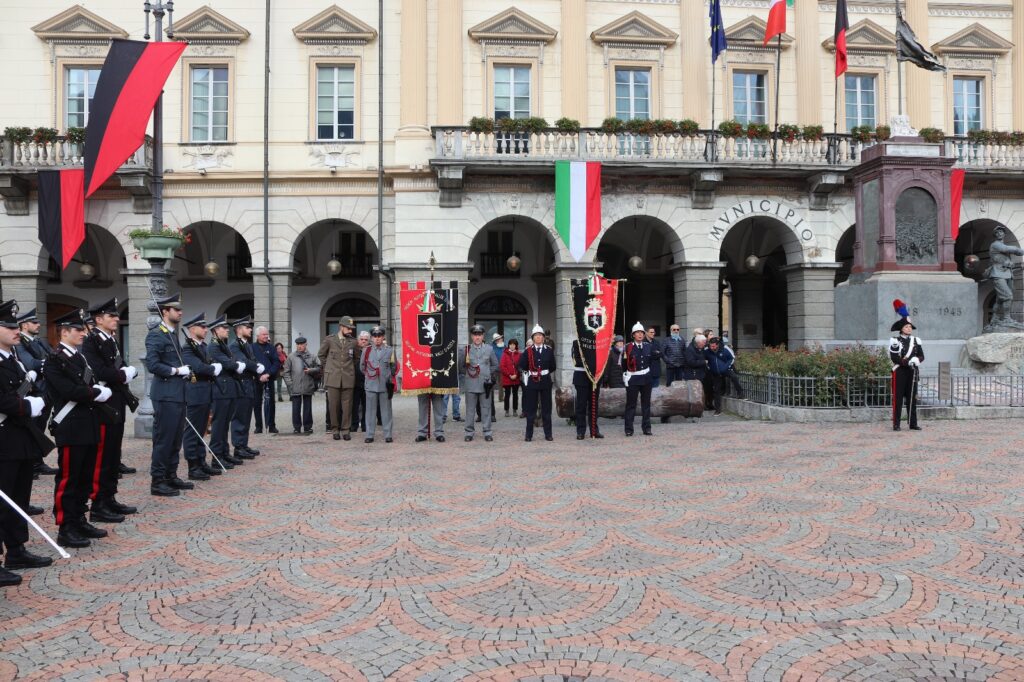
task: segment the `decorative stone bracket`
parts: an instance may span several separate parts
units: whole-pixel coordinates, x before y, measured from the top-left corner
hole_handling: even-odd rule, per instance
[[[6,175],[0,175],[0,193],[3,197],[5,209],[8,215],[26,216],[30,213],[28,203],[30,184],[26,178],[16,175]]]
[[[447,165],[437,167],[438,177],[437,184],[440,191],[439,196],[439,207],[444,208],[460,208],[462,204],[464,185],[464,174],[465,166],[457,165]]]
[[[133,214],[148,214],[152,212],[153,199],[152,194],[152,176],[148,173],[144,174],[118,175],[122,188],[128,191],[132,199]]]
[[[809,208],[812,210],[826,210],[829,195],[844,184],[846,178],[842,173],[824,172],[811,176],[808,180],[809,202]]]
[[[693,173],[692,177],[691,198],[692,207],[698,209],[710,209],[714,207],[716,185],[723,181],[724,175],[721,170],[700,170]]]

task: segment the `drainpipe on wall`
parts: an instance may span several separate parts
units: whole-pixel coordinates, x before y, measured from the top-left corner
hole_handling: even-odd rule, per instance
[[[377,212],[378,216],[377,237],[377,242],[379,257],[379,270],[387,279],[386,302],[386,326],[388,342],[393,342],[392,315],[392,303],[394,275],[389,265],[384,263],[383,228],[383,186],[384,180],[383,115],[384,111],[383,62],[384,55],[383,42],[384,0],[378,0],[378,20],[379,24],[378,37],[378,155],[377,182]]]
[[[263,192],[263,218],[264,274],[267,280],[269,313],[268,325],[272,341],[274,338],[274,316],[275,312],[274,297],[274,283],[269,270],[270,261],[269,256],[269,115],[270,55],[271,0],[266,0],[265,7],[265,62],[264,85],[263,166],[262,188]]]

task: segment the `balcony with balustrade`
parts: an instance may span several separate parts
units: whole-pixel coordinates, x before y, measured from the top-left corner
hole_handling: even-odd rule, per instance
[[[877,143],[874,139],[864,140],[846,133],[823,133],[818,139],[786,138],[773,132],[762,138],[728,137],[717,131],[701,130],[691,134],[611,132],[598,128],[585,128],[573,133],[551,128],[536,132],[475,132],[466,126],[433,127],[435,149],[431,164],[438,174],[442,206],[460,206],[462,181],[465,174],[547,174],[555,160],[601,161],[605,175],[641,174],[650,176],[671,175],[688,179],[694,191],[694,207],[710,207],[715,186],[727,178],[762,177],[768,176],[806,181],[813,208],[824,208],[829,193],[843,184],[845,172],[860,164],[863,151]],[[969,176],[984,175],[988,179],[1020,180],[1024,173],[1024,145],[1001,139],[980,140],[963,137],[945,137],[940,140],[945,156],[957,159],[955,167],[965,168]]]
[[[28,215],[28,199],[30,191],[35,183],[35,175],[42,170],[58,170],[84,167],[84,143],[71,141],[65,136],[58,136],[52,141],[39,142],[31,140],[15,142],[0,135],[0,192],[9,215]],[[143,145],[137,150],[121,165],[116,174],[120,187],[128,192],[132,199],[134,213],[146,214],[152,210],[152,198],[150,186],[153,161],[153,149],[152,140],[148,135]]]

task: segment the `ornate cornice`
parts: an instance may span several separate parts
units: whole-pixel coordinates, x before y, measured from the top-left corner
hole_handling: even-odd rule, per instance
[[[936,54],[947,54],[997,56],[1006,54],[1013,48],[1013,44],[981,24],[977,22],[936,43],[931,47]]]
[[[621,44],[658,46],[667,47],[675,44],[678,38],[678,34],[638,11],[634,11],[592,32],[591,39],[601,45],[617,45]]]
[[[203,6],[176,22],[174,28],[174,39],[193,43],[238,44],[248,39],[250,33],[243,27],[207,6]]]
[[[895,35],[868,19],[863,19],[851,27],[847,32],[847,47],[849,52],[872,52],[895,53]],[[830,51],[835,51],[835,40],[831,36],[821,43],[824,48]]]
[[[516,41],[548,44],[558,35],[556,30],[514,7],[510,8],[481,22],[469,29],[468,34],[473,40],[480,42],[499,42]]]
[[[115,38],[128,38],[128,33],[118,26],[79,5],[76,5],[38,24],[31,29],[40,39],[53,43],[98,43],[107,42]]]
[[[752,15],[726,28],[726,38],[731,50],[734,46],[739,49],[763,48],[763,40],[766,30],[766,22],[758,16]],[[794,42],[794,38],[786,32],[781,35],[781,43],[782,49],[788,49]]]
[[[336,5],[333,5],[294,28],[293,33],[297,38],[307,44],[364,44],[376,40],[378,33],[374,28]]]

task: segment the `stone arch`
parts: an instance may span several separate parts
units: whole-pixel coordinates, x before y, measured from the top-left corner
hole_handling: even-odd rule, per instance
[[[329,298],[321,308],[316,339],[322,339],[327,333],[336,331],[336,326],[329,330],[325,329],[343,315],[349,315],[353,317],[359,332],[381,322],[381,308],[379,300],[368,294],[346,291]],[[339,306],[344,303],[349,305]]]
[[[553,252],[554,264],[572,263],[573,259],[568,251],[568,247],[561,239],[555,229],[554,223],[555,219],[554,196],[553,191],[544,193],[519,194],[505,194],[497,192],[483,193],[472,193],[467,195],[479,219],[472,221],[476,227],[468,234],[469,242],[466,253],[472,249],[472,242],[476,240],[482,230],[498,220],[515,216],[517,220],[522,219],[531,221],[543,228]]]
[[[628,202],[615,199],[613,194],[602,208],[602,224],[600,232],[585,254],[582,262],[589,262],[596,256],[599,245],[612,228],[628,219],[648,219],[657,224],[663,225],[675,238],[671,240],[674,262],[679,263],[684,261],[684,245],[682,235],[672,225],[676,222],[673,215],[679,208],[679,197],[671,196],[655,195],[643,198],[641,202]]]
[[[787,237],[783,240],[787,261],[790,265],[805,262],[807,258],[804,249],[816,248],[818,240],[810,221],[802,214],[803,209],[769,197],[759,199],[744,199],[728,207],[722,211],[708,229],[707,237],[722,246],[735,227],[752,219],[760,219],[782,228]]]
[[[837,286],[841,283],[847,281],[851,273],[854,260],[854,244],[856,240],[856,226],[852,225],[844,231],[836,244],[835,253],[835,261],[840,264],[840,268],[836,271],[834,285]]]
[[[242,294],[226,299],[218,308],[218,316],[231,314],[227,317],[229,322],[234,319],[252,313],[246,312],[241,315],[238,314],[243,303],[249,303],[250,311],[254,305],[254,298],[252,294],[247,295]]]

